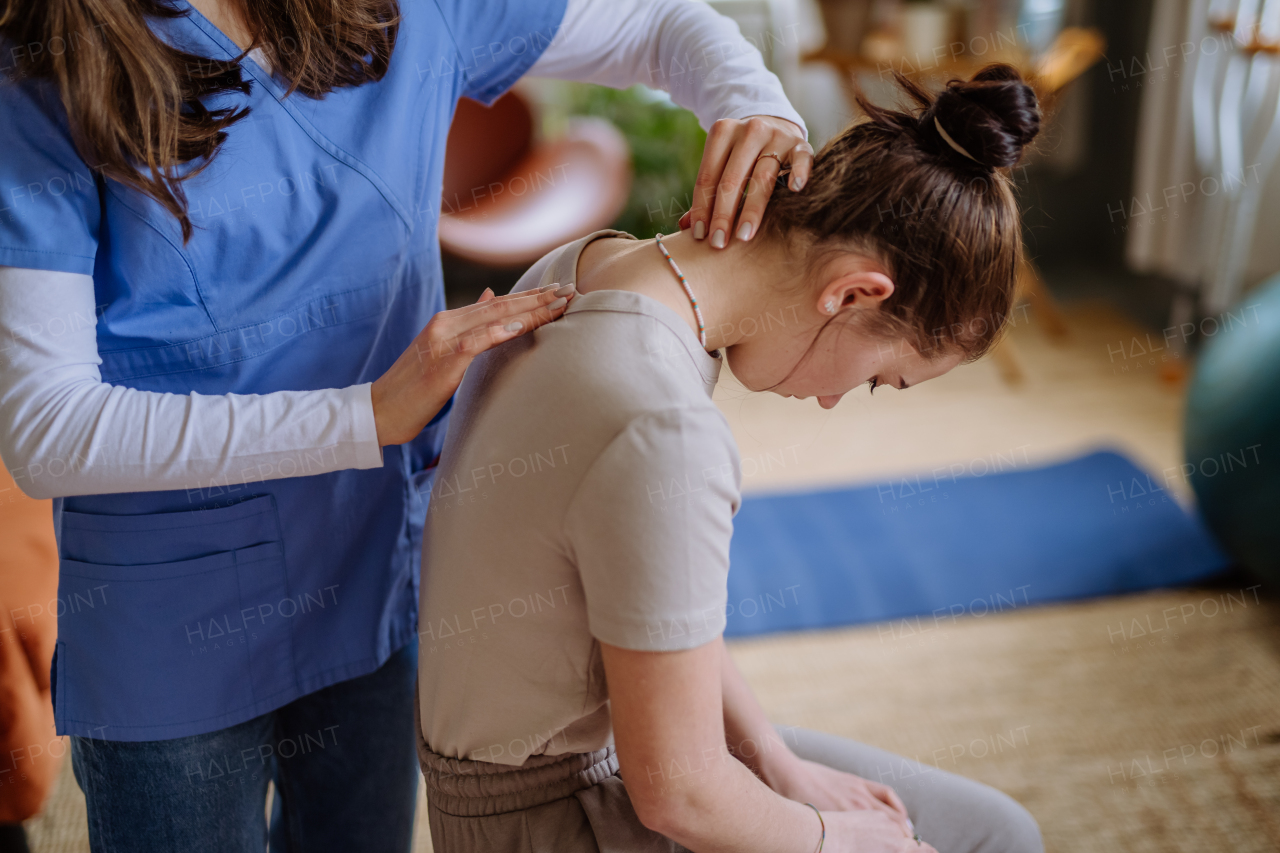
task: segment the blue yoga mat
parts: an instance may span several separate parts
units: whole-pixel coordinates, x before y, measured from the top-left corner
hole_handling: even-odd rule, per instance
[[[952,467],[869,487],[808,493],[746,497],[735,520],[729,577],[728,637],[909,618],[925,627],[1041,602],[1099,596],[1188,583],[1227,568],[1229,561],[1198,520],[1181,509],[1158,475],[1150,475],[1116,452],[1099,452],[1054,466],[973,476],[951,476]]]

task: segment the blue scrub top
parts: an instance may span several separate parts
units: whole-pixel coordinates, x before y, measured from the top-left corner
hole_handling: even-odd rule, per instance
[[[389,70],[383,80],[309,100],[246,59],[242,67],[252,91],[208,98],[207,107],[251,106],[208,169],[185,183],[195,236],[184,246],[177,221],[149,197],[92,173],[76,152],[54,87],[40,80],[0,82],[0,265],[92,274],[99,314],[96,327],[103,382],[150,391],[220,395],[343,387],[373,381],[391,365],[444,302],[436,228],[447,132],[460,95],[490,103],[522,76],[551,41],[564,15],[564,0],[400,0],[402,21]],[[304,476],[325,461],[324,449],[298,453],[295,478],[210,484],[191,490],[65,498],[54,503],[60,555],[59,633],[53,670],[57,733],[126,741],[165,739],[209,732],[240,723],[335,682],[367,674],[415,637],[420,543],[432,461],[442,445],[446,419],[440,415],[413,443],[385,449],[383,468]],[[240,50],[182,0],[187,17],[153,22],[156,33],[198,55],[232,59]]]

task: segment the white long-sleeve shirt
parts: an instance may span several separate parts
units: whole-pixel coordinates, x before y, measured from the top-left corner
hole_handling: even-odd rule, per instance
[[[94,282],[88,275],[0,266],[0,455],[23,492],[35,498],[192,488],[212,482],[244,483],[298,475],[298,460],[305,456],[309,475],[350,468],[378,468],[382,463],[373,414],[370,384],[316,391],[213,395],[158,393],[103,383],[95,330]],[[669,92],[676,103],[693,111],[705,129],[720,119],[772,114],[805,127],[778,82],[733,23],[703,3],[686,0],[568,0],[565,16],[555,38],[528,74],[623,88],[638,83]]]

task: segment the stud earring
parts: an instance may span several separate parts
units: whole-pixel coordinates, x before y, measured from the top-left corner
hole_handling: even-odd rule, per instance
[[[829,314],[834,313],[835,309],[835,304],[833,300],[828,300],[824,305],[825,312]]]

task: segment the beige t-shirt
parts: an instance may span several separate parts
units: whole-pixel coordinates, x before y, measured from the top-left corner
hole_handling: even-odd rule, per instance
[[[724,631],[731,522],[740,502],[740,464],[735,442],[725,419],[711,400],[721,361],[703,350],[691,328],[669,307],[639,293],[603,290],[577,295],[563,318],[484,354],[469,367],[455,402],[427,517],[421,586],[419,694],[423,737],[432,749],[445,756],[519,765],[530,755],[593,751],[613,743],[599,641],[634,650],[671,651],[695,647],[717,638]],[[574,281],[581,248],[597,236],[631,236],[602,230],[551,252],[525,273],[515,290]]]

